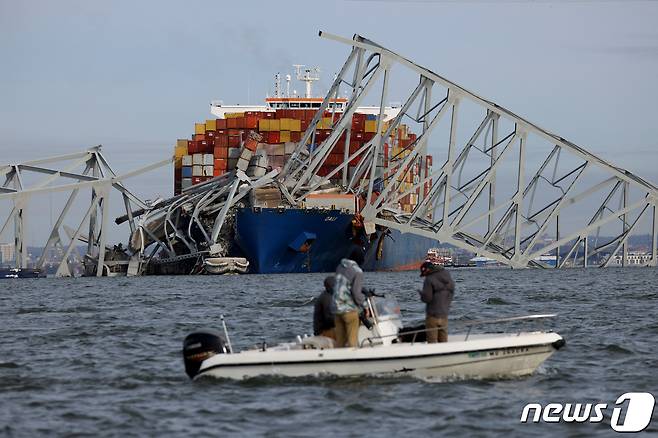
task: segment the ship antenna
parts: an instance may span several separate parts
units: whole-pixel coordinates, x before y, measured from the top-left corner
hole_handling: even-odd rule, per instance
[[[274,97],[278,98],[279,96],[280,98],[280,74],[276,72],[275,77]]]
[[[286,76],[286,97],[290,97],[290,88],[291,76],[292,75],[288,74]]]

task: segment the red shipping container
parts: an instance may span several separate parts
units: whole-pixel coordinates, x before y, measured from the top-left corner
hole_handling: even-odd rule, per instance
[[[216,135],[216,131],[206,131],[205,138],[205,140],[213,140]]]
[[[433,159],[432,155],[427,155],[426,158],[426,168],[428,169],[432,167],[433,163]]]
[[[213,176],[216,177],[223,175],[225,172],[224,170],[220,170],[215,168],[213,170]]]
[[[227,148],[228,146],[228,136],[224,135],[223,135],[215,137],[213,144],[215,149],[216,148],[220,147],[223,148]]]
[[[235,126],[239,129],[245,129],[246,127],[246,121],[245,117],[238,117],[236,118],[235,118],[237,126]]]
[[[199,141],[200,147],[199,153],[212,153],[213,147],[214,149],[214,144],[208,140],[204,140],[200,142]]]
[[[226,147],[217,147],[217,145],[214,149],[213,154],[215,159],[227,159],[228,157],[228,148]]]
[[[301,126],[301,131],[304,132],[306,131],[309,125],[309,120],[301,120],[300,124]]]
[[[234,129],[238,128],[238,118],[230,118],[228,119],[227,120],[227,128],[230,129]]]
[[[227,129],[227,119],[217,119],[216,122],[216,127],[217,131],[225,129]]]
[[[200,183],[204,181],[205,180],[204,177],[192,177],[192,184],[195,185]]]
[[[274,144],[279,143],[280,141],[280,135],[279,131],[270,131],[266,133],[267,135],[267,143]]]
[[[370,141],[375,135],[375,133],[367,132],[369,133],[364,132],[363,134],[363,138],[364,142]]]
[[[264,118],[268,119],[272,119],[276,118],[276,113],[274,112],[265,112],[261,114],[263,114]]]
[[[276,109],[275,116],[276,119],[286,118],[286,110],[282,109]]]
[[[199,141],[188,141],[188,154],[193,154],[200,153],[200,146]]]
[[[363,144],[361,141],[355,140],[351,140],[350,143],[349,151],[350,155],[354,154],[355,152],[363,146]]]
[[[240,136],[242,133],[243,132],[238,129],[229,129],[228,131],[228,135],[231,136]]]
[[[240,137],[238,136],[228,136],[228,147],[230,148],[239,147],[240,145]]]
[[[193,140],[196,141],[200,141],[205,140],[205,134],[194,134],[193,136]]]
[[[248,138],[245,142],[245,148],[255,153],[258,143],[257,141],[251,138]]]
[[[353,132],[351,136],[351,140],[363,141],[364,139],[364,133],[360,132]]]
[[[342,155],[344,151],[344,141],[340,140],[334,145],[334,146],[331,153],[336,154],[340,154],[342,157]]]
[[[302,136],[302,132],[297,132],[293,131],[290,133],[291,141],[293,142],[297,142],[301,141]]]

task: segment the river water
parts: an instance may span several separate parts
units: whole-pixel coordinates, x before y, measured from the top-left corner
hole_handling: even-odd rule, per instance
[[[236,277],[169,277],[8,280],[0,282],[0,329],[0,436],[389,436],[410,435],[488,436],[506,434],[513,436],[612,435],[609,412],[600,424],[519,423],[524,404],[557,402],[606,403],[612,408],[618,396],[627,392],[651,392],[658,397],[658,271],[652,268],[552,270],[461,269],[451,271],[458,285],[450,319],[485,318],[554,312],[560,316],[549,326],[565,337],[567,344],[530,377],[507,380],[430,382],[409,378],[260,378],[239,382],[212,379],[190,382],[184,372],[181,356],[182,340],[187,333],[200,327],[220,327],[219,314],[225,314],[236,350],[262,342],[286,341],[298,334],[311,332],[312,305],[308,301],[321,290],[323,274],[255,275]],[[411,273],[366,273],[366,285],[398,297],[405,320],[411,323],[423,319],[423,307],[416,295],[422,279]],[[648,431],[658,433],[657,407]]]

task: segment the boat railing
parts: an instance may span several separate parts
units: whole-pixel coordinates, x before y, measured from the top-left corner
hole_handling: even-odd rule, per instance
[[[547,319],[557,317],[557,314],[534,314],[524,316],[501,318],[482,320],[477,320],[459,321],[451,322],[451,327],[467,327],[468,329],[464,341],[467,341],[474,327],[484,325],[506,323],[506,322],[529,321],[538,321],[542,323]],[[360,346],[362,348],[367,341],[370,345],[374,345],[374,341],[394,337],[398,337],[402,335],[413,335],[411,343],[416,342],[416,338],[418,334],[443,328],[442,326],[431,328],[430,329],[426,328],[417,330],[407,331],[401,334],[399,333],[380,336],[375,336],[366,338],[361,341]],[[520,336],[521,332],[520,330],[516,336]]]

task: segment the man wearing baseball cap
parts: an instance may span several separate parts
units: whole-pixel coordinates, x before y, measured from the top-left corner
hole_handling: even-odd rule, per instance
[[[448,338],[448,318],[449,310],[452,300],[454,294],[455,284],[451,277],[449,272],[442,266],[426,261],[420,266],[420,276],[425,278],[422,290],[420,292],[421,299],[426,305],[426,317],[427,343],[447,342]]]

